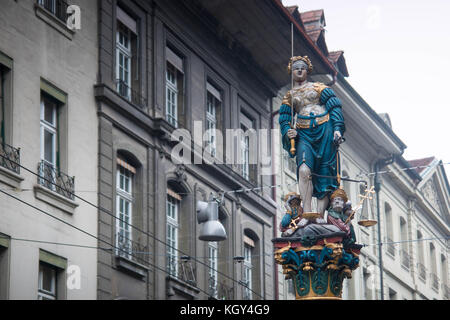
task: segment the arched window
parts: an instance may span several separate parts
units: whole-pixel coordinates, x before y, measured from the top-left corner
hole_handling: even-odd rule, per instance
[[[254,232],[249,229],[245,229],[244,232],[243,242],[244,246],[243,255],[244,256],[243,273],[242,280],[246,285],[243,289],[243,299],[249,300],[253,299],[258,298],[253,292],[260,292],[260,286],[259,282],[260,278],[260,250],[258,238]]]
[[[387,252],[393,256],[395,256],[395,246],[392,242],[394,241],[393,231],[393,227],[392,210],[391,206],[386,202],[384,206],[385,210],[385,230],[387,246]]]
[[[442,291],[443,296],[448,299],[449,298],[448,295],[449,294],[448,289],[448,265],[447,260],[444,254],[441,254],[441,273]]]
[[[180,205],[182,199],[181,195],[172,188],[169,183],[167,190],[166,207],[166,231],[167,253],[167,269],[169,273],[175,277],[179,276],[178,275],[179,237],[180,221],[179,223]]]
[[[137,247],[133,234],[133,225],[140,227],[142,223],[141,218],[139,202],[136,197],[138,185],[138,172],[140,165],[132,154],[122,150],[117,152],[116,165],[116,208],[115,212],[116,216],[116,237],[117,255],[129,259],[137,259],[137,256],[132,253],[133,247]]]
[[[436,251],[435,247],[433,243],[430,243],[430,257],[431,277],[431,284],[433,289],[438,290],[439,286],[439,280],[437,276],[437,268],[436,255]]]
[[[401,244],[401,255],[402,265],[405,267],[409,269],[410,265],[410,259],[408,247],[408,235],[407,224],[406,220],[402,217],[400,217],[400,234],[402,243]]]
[[[193,219],[191,207],[191,192],[182,184],[178,181],[169,181],[167,185],[166,204],[166,240],[167,244],[166,249],[166,266],[169,274],[192,285],[196,285],[196,274],[192,262],[189,258],[193,253],[196,240],[192,232],[192,219]]]
[[[420,278],[425,281],[426,279],[426,270],[424,264],[424,247],[423,240],[422,242],[423,236],[422,234],[418,229],[417,234],[417,252],[418,260],[417,264],[418,268],[418,273]]]
[[[208,276],[208,291],[211,296],[220,299],[233,299],[230,295],[231,287],[227,286],[224,279],[219,276],[219,272],[223,274],[229,274],[228,263],[228,259],[224,257],[229,257],[228,250],[228,239],[230,236],[228,229],[228,220],[225,211],[221,208],[219,208],[219,221],[224,227],[228,236],[226,240],[218,242],[208,242],[207,250],[209,267]]]

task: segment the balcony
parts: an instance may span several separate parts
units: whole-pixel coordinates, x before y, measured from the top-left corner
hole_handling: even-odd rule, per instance
[[[402,266],[409,270],[410,268],[410,257],[409,253],[405,250],[401,250],[401,258]]]
[[[53,15],[59,20],[65,24],[66,24],[68,18],[67,9],[69,5],[64,1],[60,0],[37,0],[37,4],[49,12]]]
[[[12,171],[17,174],[20,174],[20,149],[17,149],[5,143],[0,143],[0,166],[7,169]]]
[[[147,100],[141,95],[140,95],[138,91],[134,90],[126,83],[122,80],[118,79],[116,79],[116,85],[117,91],[121,97],[122,96],[125,99],[129,101],[137,106],[142,109],[146,107],[147,105]]]
[[[116,256],[121,257],[145,266],[149,265],[149,260],[148,247],[140,242],[137,242],[127,238],[123,233],[123,229],[117,233],[117,243]]]
[[[196,271],[189,256],[183,256],[179,257],[169,255],[167,258],[167,269],[170,275],[179,280],[183,281],[191,286],[196,287],[197,284],[196,279]]]
[[[420,263],[417,263],[418,274],[420,279],[424,282],[426,282],[426,269],[424,265]]]
[[[218,285],[217,290],[218,293],[217,298],[220,300],[234,300],[234,288],[229,286],[225,283],[224,282],[220,282]]]
[[[38,184],[50,190],[55,192],[60,195],[71,200],[74,200],[74,177],[71,177],[63,173],[57,168],[43,160],[38,164]]]

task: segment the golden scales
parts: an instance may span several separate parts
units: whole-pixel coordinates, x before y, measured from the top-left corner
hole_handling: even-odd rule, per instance
[[[365,193],[364,195],[358,195],[361,199],[357,206],[355,208],[347,219],[345,223],[347,224],[351,219],[355,213],[356,212],[362,208],[363,204],[366,199],[372,200],[372,197],[369,195],[375,193],[374,189],[374,185],[369,189],[366,188]],[[373,226],[377,224],[377,220],[362,219],[364,220],[359,219],[358,224],[365,227],[369,227]]]

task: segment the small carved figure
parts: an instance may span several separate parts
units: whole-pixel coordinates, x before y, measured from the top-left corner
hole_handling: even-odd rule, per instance
[[[324,215],[324,218],[320,218],[316,219],[316,223],[323,224],[331,224],[337,227],[342,231],[346,233],[345,245],[357,242],[356,241],[355,233],[351,221],[353,219],[351,202],[349,201],[345,191],[342,189],[336,189],[330,197],[330,206]]]

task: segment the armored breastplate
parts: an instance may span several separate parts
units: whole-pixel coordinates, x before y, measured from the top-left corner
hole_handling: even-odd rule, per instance
[[[297,113],[303,116],[310,116],[312,112],[315,116],[321,114],[325,112],[325,107],[320,105],[320,93],[317,89],[315,83],[307,82],[299,88],[291,90],[292,95],[293,103],[295,109]]]

